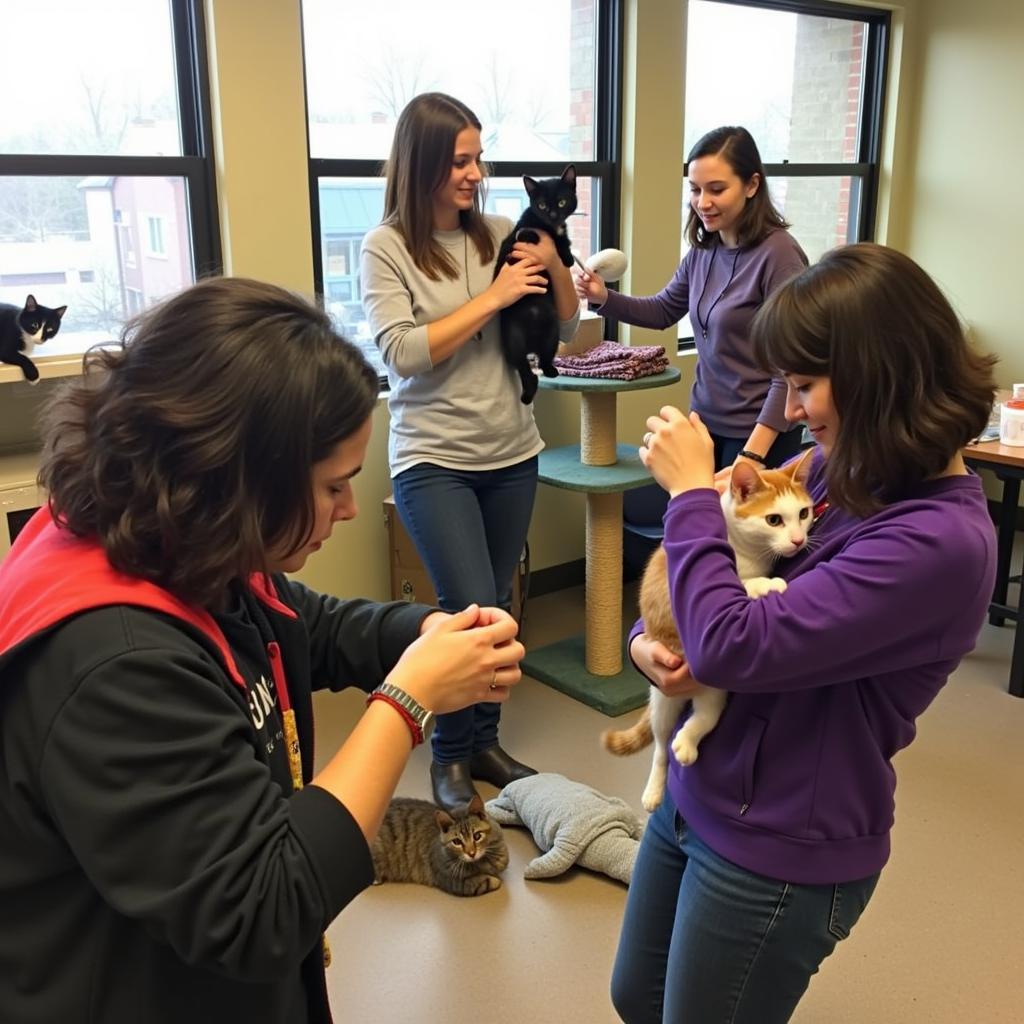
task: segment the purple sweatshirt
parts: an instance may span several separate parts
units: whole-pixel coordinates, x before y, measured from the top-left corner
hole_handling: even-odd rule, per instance
[[[813,525],[811,549],[775,567],[789,583],[788,590],[751,601],[739,582],[717,494],[709,488],[687,492],[670,501],[664,521],[673,607],[684,651],[695,678],[731,691],[719,725],[702,741],[698,761],[687,769],[670,757],[669,790],[682,816],[714,851],[750,871],[796,883],[821,884],[855,880],[879,871],[888,858],[896,787],[891,757],[914,739],[916,721],[975,642],[985,618],[994,583],[996,542],[980,480],[971,474],[929,481],[865,520],[829,507]],[[823,460],[817,452],[809,479],[816,504],[824,500]]]
[[[773,290],[808,266],[805,254],[787,230],[776,230],[756,245],[731,250],[719,245],[710,249],[690,248],[669,284],[654,296],[632,297],[611,290],[599,311],[606,317],[642,327],[662,329],[673,325],[690,313],[698,357],[690,404],[712,433],[731,438],[746,438],[757,422],[781,433],[790,428],[785,418],[785,383],[780,379],[772,380],[754,363],[750,339],[750,326],[754,315]]]

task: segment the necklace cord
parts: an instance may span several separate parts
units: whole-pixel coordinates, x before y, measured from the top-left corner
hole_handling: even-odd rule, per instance
[[[465,284],[468,297],[471,301],[474,297],[470,289],[469,278],[468,255],[468,232],[464,230],[464,256]],[[482,329],[473,334],[469,340],[472,341],[480,341],[482,338]]]
[[[736,249],[729,277],[719,294],[707,311],[705,319],[701,320],[700,311],[700,306],[703,301],[711,275],[719,245],[715,245],[702,290],[695,309],[697,321],[701,329],[703,339],[706,340],[711,316],[714,310],[721,300],[730,286],[734,278],[741,249]]]

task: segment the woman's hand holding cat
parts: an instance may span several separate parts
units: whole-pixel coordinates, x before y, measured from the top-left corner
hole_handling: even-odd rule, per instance
[[[506,262],[487,290],[495,302],[497,310],[506,308],[527,294],[542,294],[547,291],[548,281],[544,273],[544,265],[532,257],[513,263]]]
[[[543,265],[549,273],[556,272],[563,266],[552,236],[546,232],[540,231],[537,234],[539,240],[535,244],[519,240],[515,241],[509,257],[518,260],[533,260]]]
[[[689,696],[696,692],[700,684],[694,679],[686,662],[660,642],[651,638],[645,633],[641,633],[634,637],[629,650],[630,655],[639,670],[666,696],[675,697]]]
[[[456,711],[482,700],[502,702],[508,698],[509,688],[521,679],[519,663],[525,653],[523,645],[515,638],[519,626],[510,614],[496,608],[482,608],[474,604],[455,614],[434,613],[426,618],[421,636],[408,647],[386,680],[406,691],[424,707],[436,713]]]
[[[733,466],[729,465],[724,467],[716,472],[714,476],[714,486],[719,494],[724,494],[730,487]]]
[[[665,405],[657,415],[649,417],[646,422],[648,431],[639,450],[640,459],[656,480],[673,497],[688,490],[714,487],[714,443],[698,414],[690,413],[688,417],[675,407]]]
[[[601,306],[608,300],[608,289],[602,278],[594,272],[579,271],[574,268],[573,274],[576,291],[579,298],[597,306]]]

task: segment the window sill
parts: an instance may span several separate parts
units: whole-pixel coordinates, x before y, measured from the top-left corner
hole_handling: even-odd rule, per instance
[[[39,372],[41,380],[82,375],[83,353],[59,355],[33,360]],[[0,362],[0,385],[16,383],[22,383],[28,386],[20,367]]]

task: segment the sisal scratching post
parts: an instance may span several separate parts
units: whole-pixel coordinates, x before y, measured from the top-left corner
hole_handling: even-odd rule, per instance
[[[595,493],[587,495],[586,530],[586,637],[585,664],[588,671],[594,675],[612,677],[622,670],[621,614],[622,610],[622,495],[617,493]]]
[[[620,493],[592,493],[587,495],[586,532],[586,669],[594,675],[609,676],[621,672],[622,542],[622,501]],[[617,463],[616,418],[616,394],[612,392],[585,392],[581,397],[581,462],[588,465],[607,466]]]
[[[588,465],[602,466],[613,465],[617,460],[616,425],[616,405],[617,395],[613,392],[584,392],[581,397],[581,462]]]

